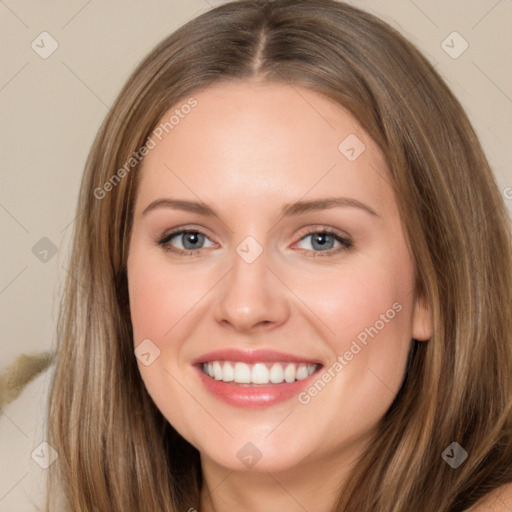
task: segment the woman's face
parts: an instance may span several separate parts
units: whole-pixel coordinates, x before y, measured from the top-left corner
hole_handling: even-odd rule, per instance
[[[155,130],[142,166],[128,260],[130,307],[138,365],[144,384],[158,408],[179,433],[200,450],[203,462],[235,470],[279,471],[328,460],[347,463],[359,452],[395,397],[402,383],[411,339],[427,340],[431,334],[430,314],[413,293],[414,271],[382,152],[349,112],[321,95],[303,87],[269,83],[245,82],[211,86],[174,106],[161,120],[167,127]]]

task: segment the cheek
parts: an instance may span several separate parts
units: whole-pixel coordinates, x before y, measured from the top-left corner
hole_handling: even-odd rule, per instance
[[[148,251],[147,247],[138,248],[135,242],[130,250],[130,256],[128,262],[128,284],[134,348],[145,342],[144,352],[150,353],[150,364],[144,364],[143,358],[138,358],[138,368],[146,389],[156,405],[167,419],[181,431],[195,432],[186,404],[188,397],[179,383],[182,379],[173,378],[180,370],[180,360],[181,348],[184,341],[183,330],[190,327],[187,315],[193,306],[206,292],[197,288],[206,280],[200,276],[192,283],[191,276],[171,268],[162,253]],[[146,341],[151,339],[151,345]]]
[[[395,251],[388,250],[379,257],[373,259],[359,258],[334,275],[318,274],[317,279],[303,282],[301,294],[308,298],[307,304],[321,321],[321,328],[330,351],[333,363],[337,360],[340,364],[333,370],[333,374],[344,374],[343,378],[337,380],[344,395],[348,385],[360,401],[370,401],[382,392],[382,403],[391,396],[390,391],[397,392],[401,384],[412,337],[412,322],[414,270],[406,249],[396,251],[400,244],[395,244]]]
[[[300,402],[310,407],[311,416],[325,415],[333,428],[352,436],[371,428],[382,417],[393,401],[402,383],[411,341],[412,296],[410,287],[413,281],[411,268],[406,259],[389,262],[382,260],[377,264],[351,265],[350,269],[333,277],[320,279],[315,287],[309,286],[308,305],[322,321],[322,331],[332,357],[330,364],[321,380],[328,384],[315,383],[301,395]],[[333,446],[338,442],[333,438]]]
[[[138,251],[135,246],[128,263],[128,284],[130,299],[130,309],[135,341],[136,344],[145,338],[151,338],[158,345],[160,340],[169,335],[169,331],[185,316],[204,293],[205,279],[198,276],[195,280],[193,275],[184,273],[175,268],[171,270],[170,265],[162,255],[163,251],[159,248],[160,254],[156,251],[150,253],[147,249]]]
[[[160,279],[157,280],[152,272],[135,273],[130,279],[129,286],[131,315],[135,341],[144,338],[158,339],[168,330],[172,327],[174,314],[170,313],[178,309],[179,294],[170,292],[174,287],[170,287],[171,283],[167,282],[164,276],[160,275]]]
[[[376,324],[379,330],[383,330],[382,320],[387,331],[393,330],[397,332],[407,330],[407,315],[403,311],[409,311],[412,305],[411,280],[406,269],[398,274],[391,271],[384,265],[379,267],[363,266],[359,268],[353,266],[335,276],[331,275],[319,276],[312,282],[302,282],[302,295],[307,297],[307,303],[323,322],[329,337],[338,349],[343,349],[348,341],[354,339],[362,332]]]

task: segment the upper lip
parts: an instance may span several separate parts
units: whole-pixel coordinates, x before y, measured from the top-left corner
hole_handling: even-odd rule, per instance
[[[240,362],[250,363],[265,362],[279,362],[277,361],[313,364],[322,364],[318,359],[310,358],[298,355],[271,350],[262,349],[252,350],[244,350],[232,348],[227,348],[209,352],[193,360],[191,364],[197,364],[220,360]]]

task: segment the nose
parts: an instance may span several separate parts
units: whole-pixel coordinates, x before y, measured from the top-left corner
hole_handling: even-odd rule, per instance
[[[235,252],[231,269],[217,288],[217,295],[214,310],[214,315],[217,322],[225,327],[229,327],[239,333],[248,333],[273,329],[286,322],[290,313],[291,293],[277,272],[270,267],[266,252],[264,251],[257,259],[250,263],[246,261]]]

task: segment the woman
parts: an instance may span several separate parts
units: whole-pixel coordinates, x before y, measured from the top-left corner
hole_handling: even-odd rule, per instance
[[[511,319],[512,261],[508,220],[494,177],[463,109],[425,58],[388,25],[361,10],[330,0],[233,1],[197,17],[159,44],[132,74],[108,115],[93,145],[83,178],[74,235],[69,277],[60,315],[58,357],[50,395],[48,441],[60,456],[52,466],[68,510],[212,510],[425,511],[501,510],[511,500],[508,483],[512,481],[512,330]]]

